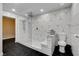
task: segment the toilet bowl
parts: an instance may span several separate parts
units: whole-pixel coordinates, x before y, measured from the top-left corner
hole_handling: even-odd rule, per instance
[[[66,44],[65,39],[66,41],[66,34],[64,33],[59,33],[59,39],[58,43],[59,47],[59,51],[62,53],[65,53],[65,48]]]

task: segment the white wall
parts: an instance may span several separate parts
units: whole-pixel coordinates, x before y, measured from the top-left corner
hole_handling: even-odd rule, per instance
[[[2,52],[2,4],[0,2],[0,57],[3,53]]]
[[[73,3],[72,10],[72,15],[71,28],[71,37],[72,49],[73,53],[75,56],[79,56],[79,38],[77,38],[73,35],[76,34],[78,34],[79,36],[79,3],[75,3],[74,5]]]
[[[32,40],[31,35],[31,27],[30,29],[31,25],[30,27],[31,24],[26,17],[26,19],[25,18],[24,20],[26,20],[25,22],[25,31],[23,30],[23,26],[24,26],[22,22],[23,21],[23,19],[20,19],[22,18],[16,18],[19,20],[16,20],[17,24],[16,27],[17,27],[16,31],[17,33],[17,37],[16,42],[18,42],[27,46],[27,44],[31,45],[32,41],[31,43]]]
[[[62,32],[64,29],[64,32],[66,32],[68,37],[67,40],[68,38],[67,43],[70,44],[70,40],[69,37],[70,39],[69,34],[69,26],[68,25],[71,18],[70,16],[71,16],[70,8],[66,8],[68,9],[64,9],[53,12],[39,16],[33,18],[32,23],[32,41],[35,42],[36,41],[41,42],[45,40],[46,38],[47,40],[48,31],[51,29],[53,29],[58,33]],[[35,29],[38,27],[38,30]],[[39,43],[38,42],[38,44],[39,44]]]

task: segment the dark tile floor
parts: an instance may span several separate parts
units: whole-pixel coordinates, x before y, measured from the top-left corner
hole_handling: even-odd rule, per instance
[[[23,45],[18,43],[14,43],[14,39],[6,39],[8,40],[4,40],[3,43],[3,56],[48,56],[44,54],[34,50]]]
[[[21,44],[17,43],[15,43],[15,39],[6,39],[8,40],[3,40],[3,56],[48,56],[44,54],[32,49],[25,46]],[[69,45],[67,45],[65,49],[66,51],[66,53],[64,54],[59,52],[58,49],[59,51],[59,46],[56,46],[54,51],[53,56],[72,56],[73,55],[71,50],[71,46]]]

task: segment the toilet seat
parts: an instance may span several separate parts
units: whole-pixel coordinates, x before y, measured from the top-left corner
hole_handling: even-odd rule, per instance
[[[58,41],[58,45],[62,46],[66,46],[66,42],[62,41]]]

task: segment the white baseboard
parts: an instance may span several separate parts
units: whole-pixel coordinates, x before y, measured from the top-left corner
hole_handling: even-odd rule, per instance
[[[3,51],[1,54],[0,52],[0,56],[3,56]]]

